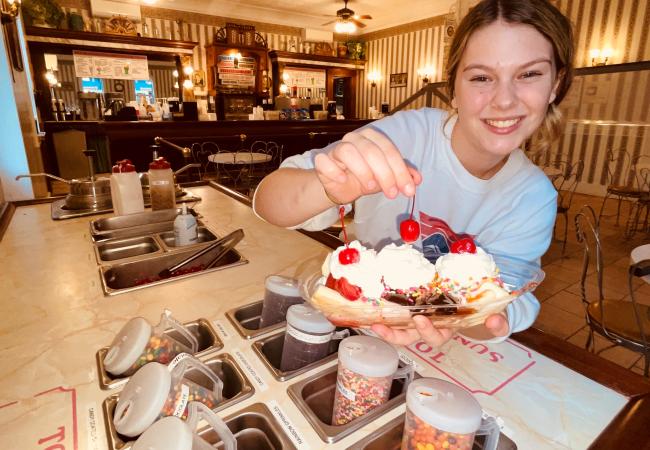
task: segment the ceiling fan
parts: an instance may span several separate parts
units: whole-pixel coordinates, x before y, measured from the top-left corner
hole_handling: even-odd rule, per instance
[[[369,15],[358,15],[352,10],[347,7],[348,0],[344,0],[344,8],[340,9],[336,12],[336,19],[335,19],[321,25],[324,26],[329,25],[333,23],[342,22],[344,23],[349,22],[360,28],[363,28],[367,26],[366,24],[360,21],[360,19],[369,20],[373,18]]]

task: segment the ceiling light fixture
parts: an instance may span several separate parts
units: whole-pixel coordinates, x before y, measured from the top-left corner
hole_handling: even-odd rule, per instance
[[[344,21],[337,21],[335,24],[335,32],[341,34],[347,34],[354,33],[356,30],[356,26],[353,22],[346,20],[342,20]]]

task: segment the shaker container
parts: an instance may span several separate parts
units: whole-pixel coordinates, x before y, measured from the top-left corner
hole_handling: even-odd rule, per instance
[[[214,430],[221,440],[224,450],[237,450],[237,442],[229,428],[219,416],[201,403],[191,402],[188,408],[188,417],[186,422],[174,416],[168,416],[158,421],[148,428],[137,440],[131,450],[214,450],[214,446],[202,439],[196,432],[198,422],[201,418]]]
[[[293,305],[303,303],[304,301],[300,294],[298,280],[278,275],[271,275],[266,278],[265,283],[265,292],[259,326],[260,329],[284,321],[288,308]]]
[[[332,425],[343,425],[365,414],[371,410],[387,402],[389,398],[392,384],[394,378],[406,378],[405,386],[409,384],[413,377],[413,367],[408,365],[398,369],[399,356],[396,350],[389,344],[379,338],[368,336],[353,336],[345,339],[340,344],[338,352],[338,368],[332,420]]]
[[[142,366],[150,362],[157,362],[163,364],[167,364],[180,353],[195,353],[198,349],[198,342],[194,335],[187,330],[183,325],[174,319],[169,311],[165,310],[161,316],[159,324],[153,327],[143,317],[136,317],[127,322],[114,339],[104,359],[104,366],[108,372],[115,376],[129,376],[136,372]],[[182,340],[176,339],[164,332],[170,328],[175,330],[181,335]]]
[[[189,402],[196,401],[204,404],[211,409],[217,406],[222,400],[223,383],[215,373],[207,366],[199,360],[187,354],[180,354],[167,367],[158,363],[151,363],[144,366],[131,377],[121,393],[115,409],[113,420],[117,432],[123,435],[133,437],[138,436],[159,419],[169,416],[176,416],[183,420],[187,418]],[[207,377],[210,382],[211,386],[204,386],[188,378],[187,371],[191,369],[197,370]]]
[[[175,184],[173,174],[170,163],[163,157],[159,157],[149,164],[149,178],[152,210],[170,209],[175,208],[176,204],[175,199]]]
[[[319,312],[309,305],[303,304],[289,306],[286,316],[287,323],[280,367],[281,371],[290,371],[298,369],[327,356],[332,339],[340,339],[349,336],[349,331],[345,330],[335,333],[335,326],[330,322]]]
[[[114,211],[116,215],[125,215],[137,213],[144,211],[144,203],[142,189],[140,181],[134,165],[127,159],[118,161],[112,168],[112,174],[110,178],[110,182],[111,198]]]
[[[407,391],[406,402],[407,406],[405,424],[401,450],[416,450],[425,449],[432,450],[453,448],[460,450],[472,450],[475,435],[488,435],[482,448],[486,450],[496,450],[500,431],[496,421],[492,418],[482,421],[482,410],[479,404],[471,394],[457,385],[443,380],[432,378],[421,378],[411,383]]]

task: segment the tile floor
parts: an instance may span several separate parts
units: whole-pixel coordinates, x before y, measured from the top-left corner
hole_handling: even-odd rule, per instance
[[[555,239],[542,259],[542,266],[547,276],[535,293],[541,304],[541,310],[534,327],[584,348],[588,334],[580,292],[580,281],[583,251],[576,238],[574,220],[576,214],[583,205],[591,205],[598,214],[602,201],[602,197],[575,194],[569,213],[569,226],[566,250],[562,255],[562,242]],[[625,222],[628,216],[628,205],[624,203],[621,214],[620,225],[616,226],[616,200],[608,200],[601,223],[600,231],[604,262],[603,283],[605,298],[625,301],[629,299],[627,272],[631,250],[637,246],[650,242],[650,234],[638,231],[630,240],[624,237]],[[642,375],[643,371],[643,357],[638,353],[619,347],[614,347],[601,352],[600,356]],[[637,278],[634,283],[635,295],[637,302],[650,305],[650,285]],[[593,298],[597,291],[597,287],[594,268],[590,267],[586,285],[588,298]],[[610,345],[608,341],[595,335],[597,351]],[[557,237],[561,237],[564,217],[558,217]]]

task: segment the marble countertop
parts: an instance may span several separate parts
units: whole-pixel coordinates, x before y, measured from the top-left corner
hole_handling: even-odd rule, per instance
[[[256,218],[249,207],[207,186],[190,189],[203,199],[195,208],[208,228],[220,235],[243,227],[246,237],[236,248],[249,260],[248,264],[111,297],[103,295],[88,222],[99,217],[51,221],[49,204],[18,207],[0,245],[0,361],[0,449],[40,449],[55,448],[96,450],[108,448],[101,405],[105,398],[119,390],[100,390],[95,359],[97,351],[108,344],[128,319],[139,315],[156,324],[163,309],[168,308],[182,323],[202,318],[212,321],[225,345],[223,352],[242,356],[262,383],[252,383],[256,390],[253,396],[220,412],[224,417],[256,402],[277,405],[302,442],[299,449],[346,448],[405,411],[402,405],[335,444],[325,444],[286,394],[287,386],[314,374],[317,369],[286,382],[276,382],[250,347],[253,342],[243,339],[223,315],[228,309],[262,299],[264,279],[270,273],[299,277],[317,270],[330,249],[301,233],[271,226]],[[399,351],[405,361],[414,361],[421,375],[445,378],[472,390],[487,413],[498,417],[504,431],[522,448],[586,448],[627,402],[627,398],[513,341],[485,346],[456,339],[440,349],[431,349],[421,343]]]

